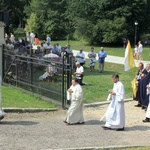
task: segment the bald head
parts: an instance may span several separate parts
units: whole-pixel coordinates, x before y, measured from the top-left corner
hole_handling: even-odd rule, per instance
[[[76,67],[79,67],[80,65],[80,63],[78,62],[76,62]]]

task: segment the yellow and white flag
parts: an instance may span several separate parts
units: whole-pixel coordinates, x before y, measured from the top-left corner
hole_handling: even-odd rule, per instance
[[[125,58],[124,63],[125,71],[127,71],[132,68],[136,66],[134,61],[133,52],[131,48],[130,42],[128,39],[128,43],[125,51]]]

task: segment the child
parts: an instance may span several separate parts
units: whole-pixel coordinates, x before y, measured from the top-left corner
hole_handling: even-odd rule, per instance
[[[138,60],[138,47],[139,46],[135,45],[134,52],[134,58]]]

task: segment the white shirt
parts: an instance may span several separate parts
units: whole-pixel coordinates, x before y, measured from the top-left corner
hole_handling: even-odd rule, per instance
[[[30,37],[33,38],[35,37],[34,33],[30,33]]]
[[[14,41],[15,38],[13,34],[11,34],[11,42],[15,42]]]
[[[77,67],[76,70],[77,73],[84,73],[84,69],[83,66],[79,66],[81,67]],[[80,74],[76,74],[76,78],[79,79],[81,79],[81,75]]]
[[[134,52],[137,53],[138,51],[138,49],[136,48],[134,48]]]
[[[141,44],[139,44],[138,49],[139,52],[142,52],[143,50],[143,45]]]

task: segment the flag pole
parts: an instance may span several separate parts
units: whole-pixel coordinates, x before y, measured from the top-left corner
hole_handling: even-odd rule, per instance
[[[4,117],[5,113],[2,108],[2,87],[1,89],[2,79],[0,75],[0,122]]]

